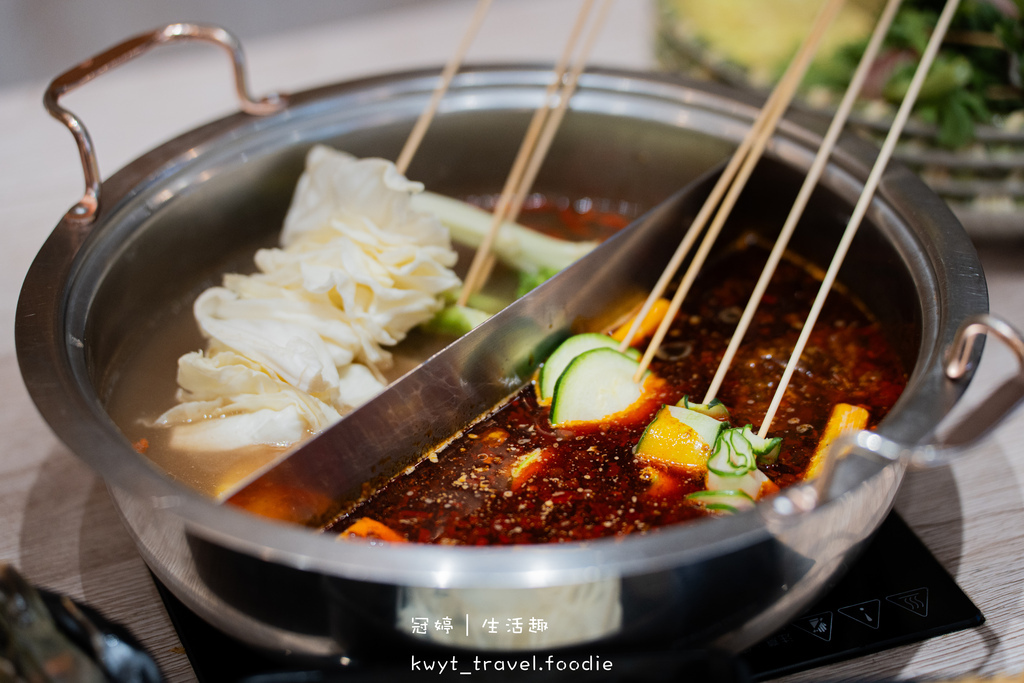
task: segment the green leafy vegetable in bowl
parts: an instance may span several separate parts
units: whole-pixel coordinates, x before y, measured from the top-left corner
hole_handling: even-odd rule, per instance
[[[951,208],[972,235],[1019,237],[1024,211],[1024,0],[963,0],[894,156],[915,171]],[[660,65],[669,70],[755,90],[766,95],[780,76],[808,30],[820,4],[817,0],[656,0],[658,27],[655,46]],[[881,142],[907,87],[943,4],[937,0],[904,0],[850,122],[860,133]],[[829,114],[847,87],[885,0],[849,0],[824,38],[795,107]]]
[[[1014,112],[1024,109],[1024,21],[1024,0],[966,0],[961,6],[939,54],[923,86],[915,111],[919,119],[937,126],[937,142],[945,148],[959,148],[974,140],[975,123],[996,124]],[[925,0],[908,0],[900,9],[862,97],[897,106],[903,98],[937,18],[939,7]],[[816,65],[808,80],[811,86],[821,87],[838,97],[845,89],[867,44],[867,36],[841,47],[829,63]]]

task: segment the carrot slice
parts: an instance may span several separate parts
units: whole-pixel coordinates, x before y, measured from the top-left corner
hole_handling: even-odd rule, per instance
[[[761,485],[758,495],[757,500],[761,500],[761,499],[779,492],[780,490],[779,486],[767,478]]]
[[[805,476],[806,479],[811,479],[817,476],[822,468],[825,460],[825,454],[833,441],[843,434],[866,428],[870,413],[865,409],[859,406],[843,403],[839,403],[834,407],[813,455]]]
[[[546,453],[544,449],[538,448],[525,455],[519,457],[513,464],[510,471],[511,487],[513,491],[517,490],[532,477],[534,476],[541,467]]]
[[[407,540],[397,532],[386,525],[382,523],[367,517],[362,517],[355,522],[343,531],[339,537],[353,537],[373,539],[395,542],[407,542]]]
[[[654,334],[669,309],[670,301],[664,298],[659,298],[653,304],[641,323],[631,343],[636,345]],[[626,336],[636,317],[635,315],[612,332],[611,337],[618,341],[622,341]]]

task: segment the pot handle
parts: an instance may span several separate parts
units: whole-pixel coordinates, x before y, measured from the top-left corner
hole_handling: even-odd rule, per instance
[[[244,55],[237,39],[225,29],[216,26],[186,23],[175,23],[128,39],[98,55],[84,61],[54,79],[44,94],[43,103],[49,113],[68,127],[77,143],[85,177],[85,193],[81,200],[69,210],[68,218],[81,223],[92,223],[99,207],[100,175],[93,144],[89,133],[79,118],[57,103],[60,97],[111,69],[121,65],[147,52],[155,46],[172,42],[197,40],[219,45],[228,51],[233,61],[236,91],[242,112],[254,115],[267,115],[281,110],[287,103],[287,95],[274,93],[255,101],[248,93]]]
[[[953,427],[943,430],[933,443],[910,445],[898,443],[875,432],[863,430],[838,438],[828,451],[819,476],[805,485],[792,487],[783,495],[777,496],[773,505],[774,511],[785,515],[812,510],[828,500],[829,487],[838,461],[854,451],[887,461],[904,461],[911,469],[948,465],[989,432],[1015,409],[1024,399],[1024,335],[1005,320],[992,314],[980,314],[967,319],[958,329],[946,357],[945,374],[952,381],[961,381],[972,368],[973,351],[980,338],[990,333],[1008,346],[1017,355],[1018,365],[1017,372],[1001,384],[991,395],[974,407]]]

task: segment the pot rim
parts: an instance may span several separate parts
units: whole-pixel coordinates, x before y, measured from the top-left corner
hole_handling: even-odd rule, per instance
[[[194,129],[138,157],[102,184],[103,201],[93,227],[84,227],[66,215],[41,248],[26,277],[18,305],[15,330],[18,361],[32,399],[57,436],[104,477],[108,484],[184,520],[189,531],[226,547],[272,562],[349,578],[436,587],[483,586],[526,588],[587,582],[698,562],[769,538],[770,505],[727,518],[708,519],[663,529],[651,534],[568,544],[475,548],[337,542],[306,528],[266,520],[216,503],[173,481],[135,452],[104,410],[86,373],[88,341],[68,322],[70,293],[76,288],[81,267],[105,228],[143,209],[154,212],[160,207],[151,201],[157,187],[177,187],[199,163],[230,159],[238,149],[268,144],[266,138],[295,127],[307,132],[326,116],[339,98],[354,96],[373,102],[426,99],[433,87],[436,71],[422,70],[376,76],[293,94],[287,109],[263,119],[237,113]],[[879,430],[894,439],[913,443],[926,436],[964,390],[966,384],[949,382],[941,371],[941,355],[961,319],[989,308],[984,278],[973,247],[951,211],[910,171],[894,162],[884,175],[872,212],[928,217],[929,241],[919,240],[917,258],[927,262],[941,281],[956,280],[958,293],[938,306],[934,330],[923,330],[917,361],[906,390]],[[756,100],[749,94],[669,76],[614,69],[590,69],[583,75],[573,108],[586,107],[586,98],[610,93],[702,108],[748,126],[756,114]],[[548,77],[548,66],[503,65],[465,68],[454,81],[449,96],[477,88],[519,89],[542,92]],[[874,147],[846,136],[829,164],[863,181],[873,160]],[[776,136],[798,146],[813,146],[818,139],[815,118],[797,114],[782,122]],[[871,477],[834,487],[835,498],[845,496],[857,485],[867,486],[893,464],[876,466]]]

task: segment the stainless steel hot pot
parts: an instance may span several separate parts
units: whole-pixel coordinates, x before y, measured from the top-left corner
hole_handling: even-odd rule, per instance
[[[620,539],[542,547],[472,548],[341,543],[303,528],[270,522],[209,501],[176,483],[137,454],[103,409],[119,360],[142,335],[159,334],[161,314],[214,277],[228,256],[272,238],[283,217],[306,150],[320,141],[360,155],[394,158],[435,83],[435,71],[377,77],[290,95],[254,114],[240,113],[200,127],[146,154],[99,185],[94,173],[86,199],[61,219],[26,276],[17,314],[17,351],[26,384],[41,413],[62,440],[106,479],[116,505],[147,564],[179,599],[213,625],[248,643],[284,654],[349,662],[386,641],[389,650],[426,645],[459,650],[541,650],[576,647],[589,651],[630,643],[709,644],[739,651],[785,623],[825,589],[888,512],[908,462],[855,451],[838,464],[828,487],[796,487],[754,511]],[[911,373],[909,386],[867,449],[883,452],[895,442],[914,444],[928,436],[961,394],[965,383],[947,377],[943,357],[962,321],[988,310],[985,283],[974,249],[950,211],[913,174],[895,165],[889,169],[840,278],[880,317]],[[536,187],[572,197],[603,197],[652,207],[725,157],[751,124],[757,104],[739,93],[648,74],[593,69],[585,75]],[[462,195],[499,190],[532,109],[539,105],[551,74],[543,67],[468,68],[457,77],[408,174],[436,192]],[[817,120],[796,118],[783,122],[729,229],[777,230],[819,141]],[[833,157],[794,242],[807,257],[825,263],[868,172],[875,149],[848,138]],[[491,639],[480,636],[484,619],[543,618],[547,630]],[[354,473],[369,477],[400,470],[420,453],[389,450],[381,433],[383,458]],[[492,400],[465,384],[454,389],[456,412],[472,418]],[[95,61],[57,80],[49,101],[94,75]],[[423,618],[452,620],[452,631],[414,632]],[[138,42],[106,54],[111,65],[149,47]],[[179,27],[162,32],[159,41],[190,34]],[[488,361],[511,367],[524,358]]]

